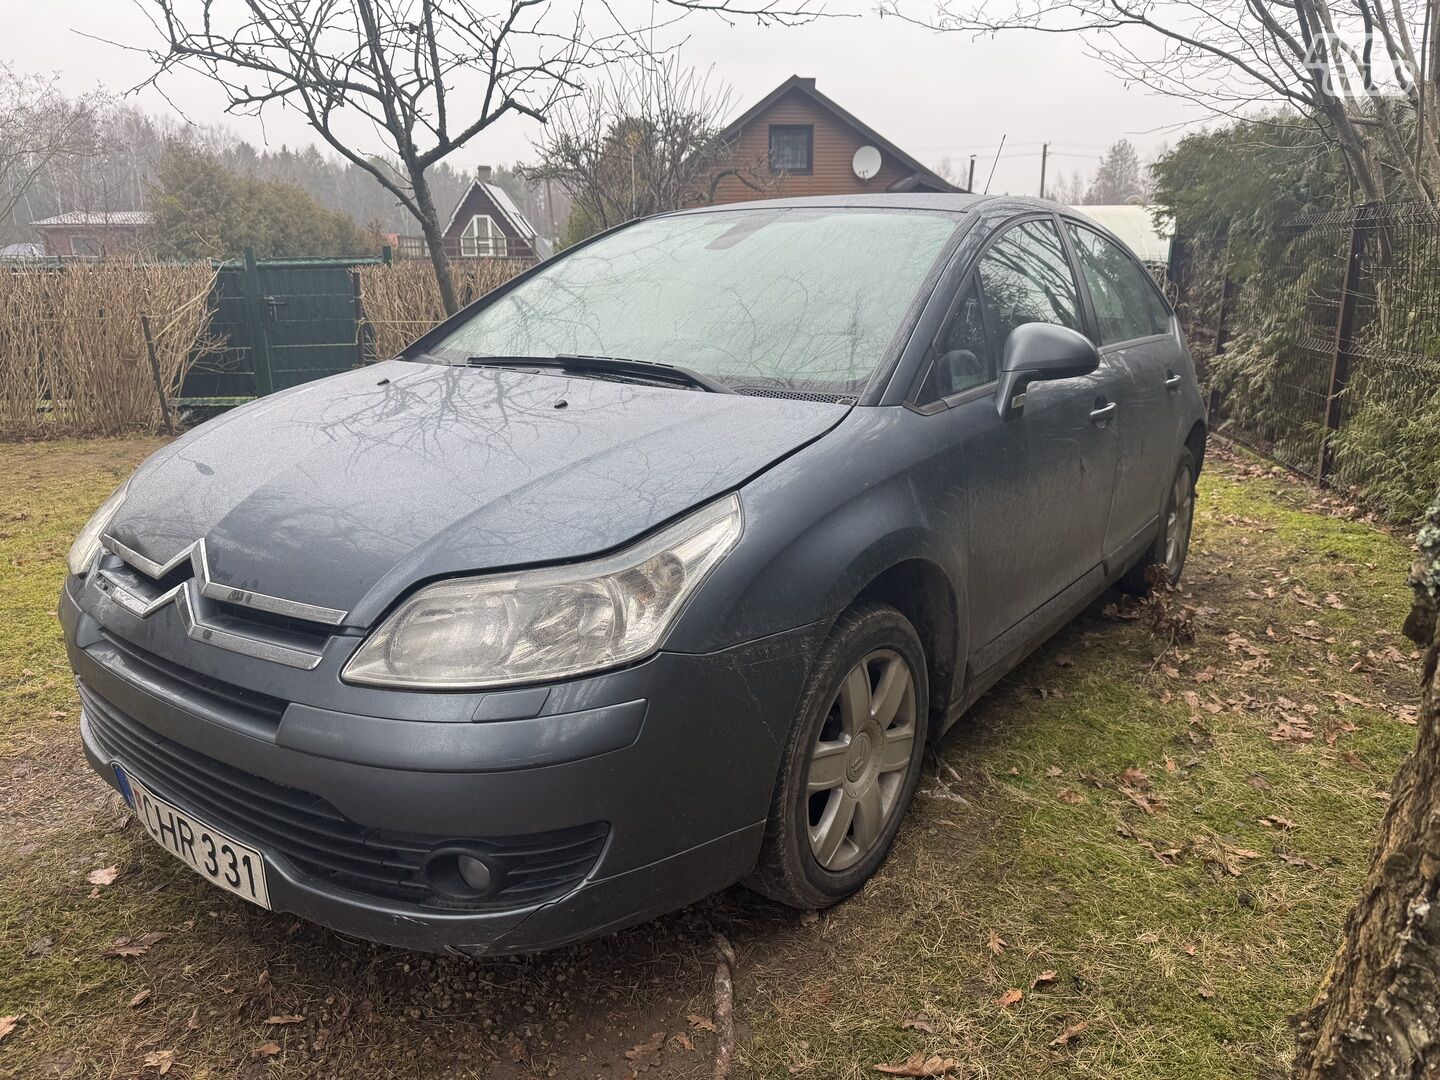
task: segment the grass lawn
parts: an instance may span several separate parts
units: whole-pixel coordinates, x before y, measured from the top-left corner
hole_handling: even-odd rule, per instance
[[[0,553],[7,586],[0,669],[0,1016],[21,1016],[0,1042],[0,1076],[225,1077],[708,1077],[711,934],[720,929],[736,944],[737,1077],[857,1078],[921,1050],[953,1057],[963,1077],[1227,1078],[1281,1075],[1293,1041],[1286,1018],[1305,1005],[1321,977],[1364,869],[1391,775],[1413,739],[1417,656],[1398,631],[1408,606],[1408,546],[1265,465],[1216,453],[1202,480],[1191,563],[1170,615],[1193,621],[1193,641],[1111,596],[1067,628],[992,692],[938,748],[888,866],[858,897],[819,917],[782,910],[739,889],[624,934],[537,957],[476,963],[371,947],[214,891],[130,825],[122,803],[83,766],[76,727],[78,710],[53,612],[65,548],[88,514],[156,441],[100,441],[0,447]],[[90,874],[111,868],[113,884],[92,884]]]

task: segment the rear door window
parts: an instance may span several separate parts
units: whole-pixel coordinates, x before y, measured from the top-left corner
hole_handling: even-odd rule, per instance
[[[1169,326],[1169,314],[1149,275],[1123,248],[1090,229],[1068,222],[1071,236],[1078,252],[1080,265],[1094,306],[1101,344],[1106,345],[1166,333]]]

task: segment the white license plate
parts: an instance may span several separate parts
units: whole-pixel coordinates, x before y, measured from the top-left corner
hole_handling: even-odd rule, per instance
[[[268,910],[270,906],[266,884],[263,858],[258,851],[229,837],[153,793],[117,764],[115,770],[123,791],[128,791],[132,809],[150,836],[162,847],[212,883]]]

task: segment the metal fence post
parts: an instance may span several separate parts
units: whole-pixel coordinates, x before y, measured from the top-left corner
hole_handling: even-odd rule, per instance
[[[1233,313],[1234,301],[1238,287],[1227,273],[1224,279],[1215,335],[1214,354],[1218,356],[1224,352],[1230,336],[1230,317]]]
[[[142,312],[139,317],[143,338],[160,408],[165,433],[171,435],[175,434],[170,412],[169,405],[161,372],[149,315]]]
[[[243,278],[247,317],[251,340],[251,352],[256,396],[266,396],[273,392],[273,380],[270,362],[264,298],[261,293],[260,280],[257,262],[253,248],[247,246],[244,250],[244,271]]]
[[[1333,470],[1333,453],[1330,436],[1340,428],[1342,420],[1341,396],[1349,382],[1356,310],[1364,250],[1364,239],[1360,222],[1371,204],[1361,204],[1352,208],[1349,226],[1348,250],[1337,316],[1332,364],[1326,397],[1324,422],[1317,465],[1317,478],[1324,482]]]
[[[354,310],[356,346],[356,366],[364,366],[367,361],[367,355],[370,336],[370,328],[365,314],[362,277],[359,267],[352,267],[350,272]]]

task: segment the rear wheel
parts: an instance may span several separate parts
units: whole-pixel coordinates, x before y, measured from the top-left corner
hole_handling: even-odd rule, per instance
[[[1177,583],[1183,570],[1193,527],[1195,504],[1195,472],[1193,455],[1188,448],[1182,453],[1168,491],[1158,533],[1150,549],[1118,582],[1122,590],[1138,595],[1147,595],[1156,579],[1172,586]]]
[[[863,601],[841,616],[823,647],[810,678],[782,761],[759,863],[746,884],[780,902],[804,909],[827,907],[857,891],[884,861],[918,781],[928,721],[925,656],[914,627],[895,608]]]

